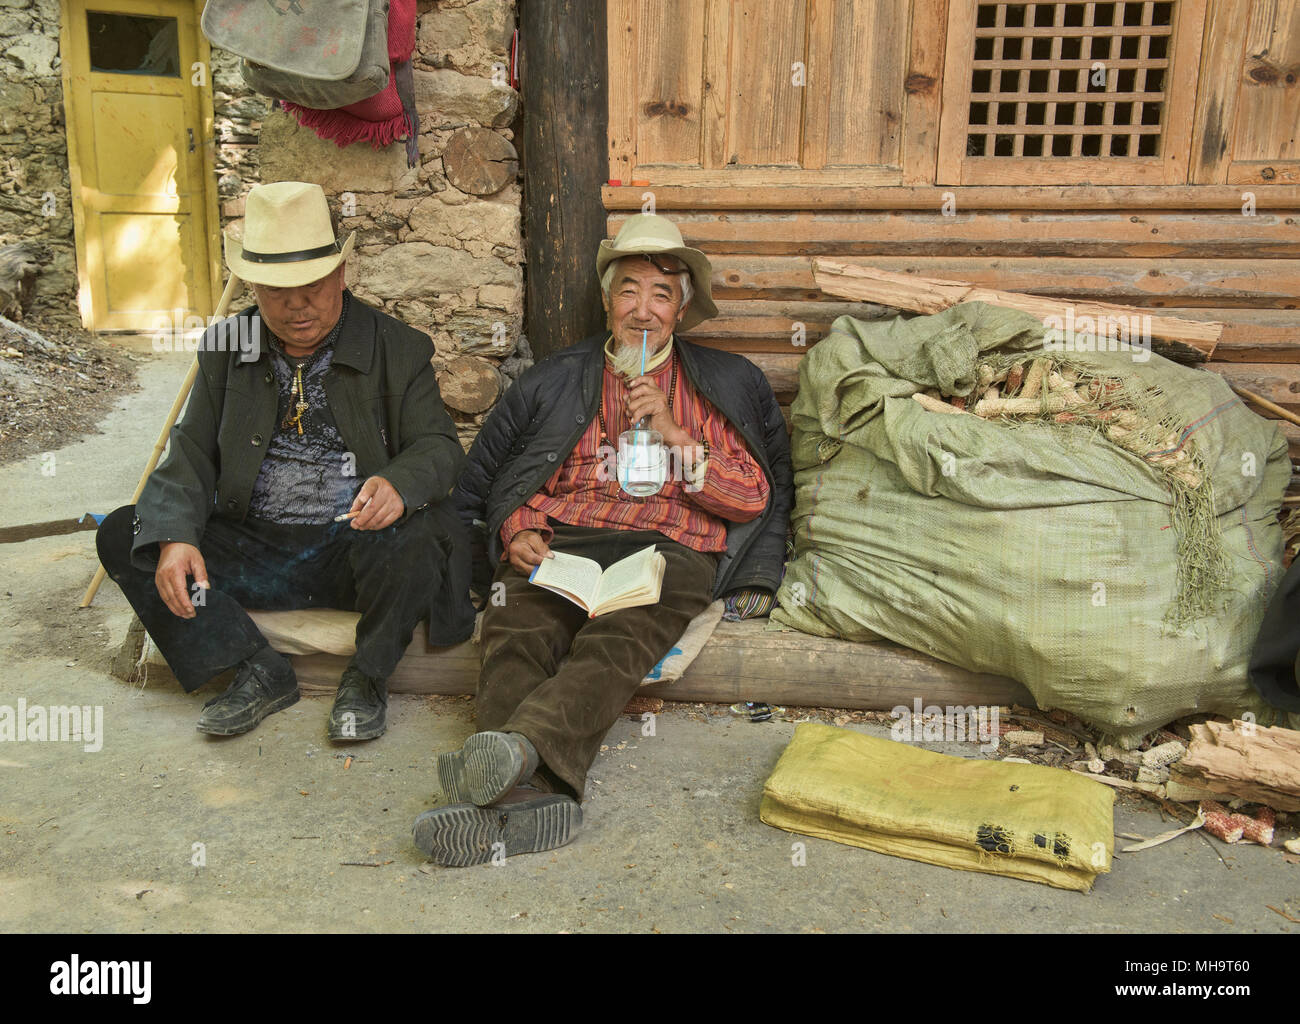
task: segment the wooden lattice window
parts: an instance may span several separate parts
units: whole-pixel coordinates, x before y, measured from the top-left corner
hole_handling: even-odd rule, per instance
[[[1187,143],[1206,0],[1114,0],[1110,2],[953,3],[950,19],[939,180],[960,183],[1018,184],[1029,183],[1181,182],[1186,180]]]

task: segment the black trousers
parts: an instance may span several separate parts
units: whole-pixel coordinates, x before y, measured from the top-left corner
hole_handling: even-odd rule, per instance
[[[306,526],[210,518],[199,545],[210,580],[193,619],[180,619],[168,609],[157,592],[153,568],[141,569],[132,564],[134,506],[123,506],[106,517],[96,534],[99,555],[108,575],[118,584],[183,687],[189,693],[264,647],[267,642],[243,608],[266,610],[333,608],[361,612],[352,665],[368,676],[387,679],[403,655],[417,623],[429,614],[433,589],[440,586],[447,566],[428,510],[417,511],[408,520],[379,531],[353,531],[348,523]],[[156,546],[150,558],[156,566]]]
[[[584,795],[586,776],[602,741],[646,676],[681,636],[689,622],[710,604],[718,556],[697,552],[656,532],[574,527],[553,522],[552,549],[591,558],[604,567],[652,543],[667,561],[658,604],[623,609],[589,620],[585,611],[566,599],[533,584],[506,562],[497,567],[494,583],[502,583],[498,601],[489,601],[482,624],[481,669],[476,705],[478,728],[523,734],[534,744],[546,768],[580,801]]]

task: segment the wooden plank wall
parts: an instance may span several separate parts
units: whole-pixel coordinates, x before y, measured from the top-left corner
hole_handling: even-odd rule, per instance
[[[897,312],[823,296],[811,277],[814,256],[862,261],[887,270],[1071,300],[1099,300],[1228,325],[1208,368],[1300,415],[1300,4],[1289,0],[1179,0],[1175,29],[1159,175],[1134,177],[1134,163],[1113,159],[986,161],[977,182],[963,171],[972,41],[974,0],[698,0],[609,0],[611,127],[610,178],[648,180],[649,186],[604,188],[610,236],[650,198],[714,264],[713,290],[721,315],[687,334],[694,341],[746,354],[764,368],[784,403],[793,398],[799,360],[841,314],[880,318]],[[789,89],[785,69],[800,58],[808,65],[806,88]],[[1295,458],[1300,459],[1300,429],[1286,426]],[[1143,26],[1151,27],[1151,4],[1142,4]]]
[[[979,210],[947,216],[934,211],[661,211],[677,223],[687,244],[708,252],[714,267],[714,296],[721,314],[684,335],[694,342],[747,354],[765,369],[784,404],[792,399],[801,355],[826,333],[835,317],[846,314],[868,319],[895,315],[897,310],[863,306],[823,295],[812,280],[813,255],[864,261],[884,269],[1042,295],[1120,303],[1197,320],[1219,320],[1228,326],[1208,368],[1300,415],[1300,209],[1243,214],[1239,211],[1156,210],[1086,211]],[[612,236],[628,214],[613,210],[607,224]],[[1287,427],[1296,458],[1300,461],[1300,428]],[[797,345],[797,324],[805,326],[804,347]]]

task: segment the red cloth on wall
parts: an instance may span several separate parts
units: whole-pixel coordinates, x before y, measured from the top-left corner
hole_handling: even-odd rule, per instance
[[[390,0],[388,20],[388,54],[390,62],[390,79],[384,90],[360,102],[331,110],[316,110],[285,102],[283,107],[292,113],[300,124],[313,130],[320,138],[332,140],[340,147],[367,140],[375,148],[383,148],[405,135],[408,140],[408,158],[415,149],[415,137],[418,133],[418,120],[415,114],[412,96],[408,97],[410,110],[406,112],[399,90],[399,78],[410,76],[409,62],[414,52],[416,36],[416,0]]]

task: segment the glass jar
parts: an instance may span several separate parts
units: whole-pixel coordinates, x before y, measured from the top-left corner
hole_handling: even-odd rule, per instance
[[[631,429],[619,434],[617,463],[618,479],[621,489],[633,497],[646,497],[659,493],[666,480],[667,457],[661,434],[657,431],[649,429]]]

